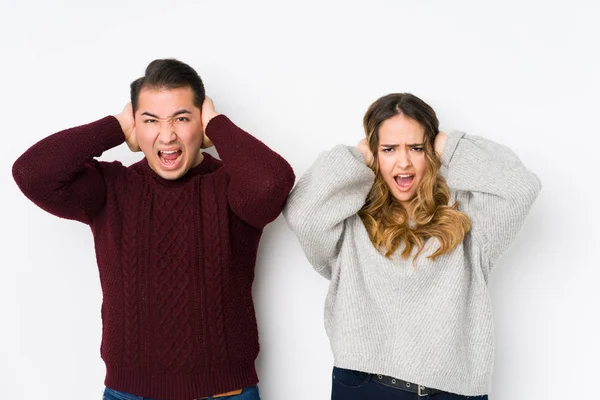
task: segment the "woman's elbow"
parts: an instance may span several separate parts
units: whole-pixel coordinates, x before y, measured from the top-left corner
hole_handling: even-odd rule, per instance
[[[542,187],[541,181],[534,173],[528,172],[525,177],[521,180],[515,183],[513,194],[513,202],[520,204],[528,208],[531,207],[539,195],[541,191]]]

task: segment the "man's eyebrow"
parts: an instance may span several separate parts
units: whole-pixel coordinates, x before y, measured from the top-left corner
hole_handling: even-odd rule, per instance
[[[192,113],[188,110],[186,109],[182,109],[177,111],[170,117],[175,117],[179,115],[186,114],[190,114]]]
[[[192,113],[188,110],[186,109],[182,109],[177,111],[169,118],[177,117],[176,116],[184,114],[190,114]],[[140,115],[144,115],[157,119],[161,119],[161,118],[155,115],[148,112],[144,112]]]

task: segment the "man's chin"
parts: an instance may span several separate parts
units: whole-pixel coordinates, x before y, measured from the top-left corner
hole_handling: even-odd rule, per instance
[[[186,174],[189,169],[185,167],[183,162],[179,167],[175,169],[164,168],[160,162],[156,162],[152,168],[157,175],[166,180],[176,180],[182,177]]]
[[[162,178],[166,180],[176,180],[180,178],[185,174],[183,173],[176,173],[178,174],[172,173],[167,173],[169,174],[162,173],[157,174]]]

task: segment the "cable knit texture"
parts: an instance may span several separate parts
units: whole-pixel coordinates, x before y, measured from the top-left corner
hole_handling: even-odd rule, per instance
[[[428,239],[423,252],[415,261],[400,258],[402,247],[389,259],[374,247],[358,214],[374,181],[374,173],[365,165],[362,155],[356,148],[341,145],[321,155],[300,180],[290,195],[284,214],[290,227],[297,235],[308,259],[319,273],[331,281],[325,304],[325,327],[331,343],[336,366],[395,377],[425,386],[463,395],[482,395],[489,392],[493,362],[493,331],[491,307],[487,284],[490,272],[501,254],[506,251],[516,235],[541,188],[539,179],[526,169],[514,153],[505,147],[479,137],[453,131],[448,138],[442,158],[442,171],[451,189],[450,205],[459,200],[459,209],[467,213],[472,221],[472,229],[460,246],[434,261],[425,258],[440,246],[437,238]]]
[[[88,223],[93,233],[103,295],[102,315],[103,329],[101,352],[107,368],[105,386],[140,396],[171,400],[189,400],[255,385],[258,381],[254,364],[259,350],[257,329],[251,293],[257,249],[264,226],[278,216],[294,183],[294,173],[286,161],[258,140],[237,127],[224,114],[211,119],[206,132],[218,149],[222,162],[205,153],[203,162],[176,181],[162,179],[149,166],[145,159],[127,168],[118,162],[106,163],[94,159],[107,150],[124,142],[124,136],[117,119],[111,117],[54,134],[31,147],[13,166],[13,176],[24,194],[40,207],[60,217]]]

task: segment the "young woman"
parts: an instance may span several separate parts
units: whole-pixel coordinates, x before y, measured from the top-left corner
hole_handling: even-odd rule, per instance
[[[317,271],[331,281],[325,304],[325,325],[334,355],[332,399],[406,399],[429,398],[440,400],[471,398],[487,399],[493,364],[493,332],[491,306],[487,284],[490,273],[500,256],[511,244],[541,188],[538,178],[527,170],[511,150],[488,140],[459,132],[441,133],[434,109],[412,94],[391,94],[374,101],[364,117],[365,138],[355,147],[340,145],[322,154],[300,180],[290,195],[284,214],[292,230],[297,234],[308,259]]]

